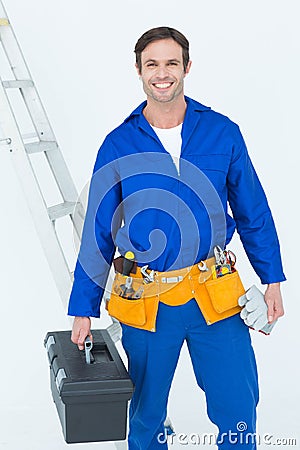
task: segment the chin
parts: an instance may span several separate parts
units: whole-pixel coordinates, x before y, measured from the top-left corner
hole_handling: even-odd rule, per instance
[[[163,95],[152,95],[153,99],[159,102],[163,103],[172,102],[170,101],[174,100],[175,96],[174,94],[169,94],[165,96]]]

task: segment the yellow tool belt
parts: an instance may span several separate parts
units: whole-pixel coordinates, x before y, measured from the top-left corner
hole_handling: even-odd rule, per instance
[[[208,325],[238,313],[241,309],[238,305],[238,298],[246,292],[237,271],[213,280],[211,268],[215,262],[215,258],[211,258],[205,261],[207,271],[201,271],[202,263],[172,271],[162,272],[154,272],[154,281],[146,284],[139,267],[135,274],[131,274],[133,291],[141,293],[140,298],[123,298],[120,294],[120,286],[124,285],[127,277],[117,272],[113,283],[111,295],[106,307],[110,315],[125,324],[154,332],[159,301],[171,306],[183,305],[193,298],[196,300]]]

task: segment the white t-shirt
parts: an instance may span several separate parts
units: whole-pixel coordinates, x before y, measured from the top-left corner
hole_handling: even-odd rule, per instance
[[[182,124],[177,125],[179,126],[165,129],[159,128],[153,126],[153,128],[158,137],[165,149],[165,150],[169,152],[172,158],[177,169],[179,175],[179,160],[181,152],[182,141],[181,134]]]

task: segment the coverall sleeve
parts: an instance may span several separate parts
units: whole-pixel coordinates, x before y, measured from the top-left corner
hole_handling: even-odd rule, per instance
[[[228,195],[228,199],[237,227],[238,232],[250,262],[263,284],[267,284],[284,281],[286,279],[283,271],[278,238],[272,215],[263,189],[251,161],[242,135],[237,126],[237,143],[233,147],[232,159],[230,165],[227,179]]]
[[[68,314],[74,316],[91,317],[100,317],[100,305],[110,269],[115,252],[114,235],[114,230],[119,227],[122,219],[119,206],[121,203],[121,190],[116,165],[116,161],[113,157],[113,146],[107,137],[99,151],[94,168],[89,191],[89,196],[87,210],[83,230],[80,249],[74,273],[74,280],[69,301]]]

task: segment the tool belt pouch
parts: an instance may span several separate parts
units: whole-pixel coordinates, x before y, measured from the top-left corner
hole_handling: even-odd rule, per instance
[[[224,313],[234,308],[238,307],[238,298],[246,292],[244,288],[238,272],[235,270],[234,272],[215,279],[211,279],[207,280],[204,284],[213,307],[216,312],[220,314]]]
[[[155,323],[159,300],[157,283],[153,282],[148,284],[145,284],[142,277],[130,277],[130,284],[126,286],[126,281],[129,278],[117,272],[116,273],[112,287],[111,295],[106,307],[109,314],[124,324],[148,330],[154,331]]]

